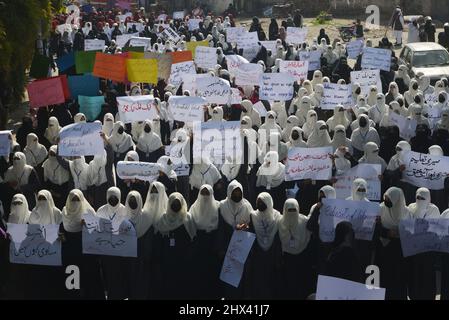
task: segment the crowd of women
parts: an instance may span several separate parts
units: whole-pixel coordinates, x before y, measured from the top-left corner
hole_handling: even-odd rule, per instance
[[[430,79],[422,75],[410,78],[406,66],[397,66],[393,51],[391,71],[381,71],[382,92],[374,85],[365,97],[359,84],[353,83],[353,108],[335,107],[333,113],[320,108],[325,82],[350,83],[350,73],[345,46],[336,40],[332,46],[324,30],[312,42],[299,45],[287,43],[285,31],[292,19],[283,22],[279,28],[275,19],[270,23],[269,40],[276,40],[276,51],[272,52],[260,44],[258,54],[250,62],[262,64],[265,73],[278,72],[280,60],[298,60],[301,52],[321,50],[321,69],[309,73],[309,79],[295,85],[294,99],[284,102],[261,101],[268,111],[265,118],[253,107],[260,100],[257,86],[236,86],[228,70],[226,55],[243,53],[235,44],[226,42],[226,29],[235,25],[232,16],[216,17],[206,16],[195,31],[188,31],[187,19],[170,20],[170,25],[183,39],[176,44],[162,40],[158,35],[156,15],[146,15],[140,11],[120,22],[121,11],[82,13],[82,27],[71,32],[52,33],[47,50],[49,56],[61,56],[72,50],[83,50],[84,39],[105,39],[105,52],[112,54],[121,52],[115,41],[117,35],[136,31],[125,26],[130,21],[142,22],[146,25],[140,35],[151,39],[153,51],[164,53],[186,49],[186,41],[208,40],[210,46],[216,47],[218,56],[215,68],[197,71],[228,80],[240,90],[243,100],[239,105],[205,105],[204,121],[241,121],[243,160],[227,159],[224,164],[212,163],[206,156],[193,164],[192,131],[183,123],[169,118],[168,101],[171,96],[188,96],[194,94],[161,81],[155,86],[136,84],[131,86],[100,79],[100,89],[106,100],[96,121],[102,121],[103,154],[92,157],[61,157],[58,153],[59,131],[66,125],[88,121],[75,100],[44,108],[25,118],[11,141],[11,155],[0,159],[0,183],[2,207],[0,242],[0,294],[2,298],[49,299],[181,299],[185,298],[206,299],[305,299],[316,291],[317,275],[323,274],[364,283],[366,266],[374,264],[380,267],[380,286],[386,288],[386,299],[435,299],[437,283],[436,272],[441,270],[441,298],[449,298],[449,254],[426,253],[403,258],[398,227],[402,218],[449,218],[448,203],[449,184],[442,190],[428,190],[400,181],[405,167],[403,155],[408,151],[449,157],[449,134],[448,79],[441,79],[431,86]],[[334,242],[324,243],[319,238],[319,218],[323,198],[333,199],[337,196],[333,185],[340,175],[360,163],[381,165],[382,199],[372,242],[356,240],[350,222],[337,224]],[[60,224],[59,240],[62,244],[62,267],[41,266],[9,263],[9,238],[6,222],[20,224]],[[138,257],[130,258],[82,254],[83,215],[87,213],[118,222],[128,220],[134,225],[138,239]],[[333,178],[328,181],[305,180],[286,182],[284,165],[290,148],[313,148],[327,146],[333,147]],[[236,288],[218,280],[225,255],[234,230],[243,230],[255,233],[256,239],[245,265],[240,285]],[[117,114],[116,96],[153,94],[160,113],[156,119],[123,124]],[[122,180],[116,175],[115,166],[121,160],[160,163],[161,169],[156,181]],[[395,113],[417,121],[416,134],[408,141],[402,139],[398,128],[390,120],[389,113]],[[178,176],[171,158],[164,153],[167,147],[175,148],[191,162],[188,176]],[[68,290],[65,285],[65,266],[76,265],[81,269],[81,290]],[[368,183],[362,179],[355,179],[349,201],[367,201]],[[267,38],[258,18],[254,18],[249,30],[258,32],[260,41]],[[438,97],[437,103],[427,104],[424,97],[432,92]],[[433,108],[440,110],[441,119],[427,118]],[[64,23],[66,15],[55,17],[54,26]],[[392,48],[385,37],[378,45],[382,48]],[[361,70],[359,56],[353,70]],[[365,46],[374,46],[368,38]],[[74,74],[73,68],[63,73]]]

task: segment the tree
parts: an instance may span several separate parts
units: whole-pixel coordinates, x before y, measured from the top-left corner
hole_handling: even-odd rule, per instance
[[[0,112],[0,129],[5,129],[8,117],[8,109],[16,107],[21,102],[28,79],[26,75],[26,71],[30,66],[33,56],[35,48],[35,43],[38,37],[39,31],[41,31],[43,37],[48,33],[53,13],[61,8],[62,0],[0,0]]]

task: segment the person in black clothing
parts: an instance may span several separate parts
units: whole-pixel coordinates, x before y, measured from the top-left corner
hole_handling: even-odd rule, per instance
[[[269,26],[269,40],[272,41],[277,39],[279,34],[279,27],[277,22],[275,18],[271,18],[271,22]]]
[[[331,44],[329,36],[325,33],[325,29],[320,29],[320,35],[319,33],[318,39],[317,39],[319,44],[321,43],[321,39],[326,39],[327,46]]]
[[[445,23],[444,26],[444,31],[439,33],[438,36],[438,43],[447,49],[449,49],[449,23]]]
[[[303,16],[301,15],[301,11],[298,9],[296,10],[295,11],[293,20],[294,24],[295,27],[299,27],[302,28],[303,26]]]
[[[436,31],[435,24],[432,23],[432,18],[430,17],[426,17],[425,21],[424,30],[427,35],[427,42],[435,42],[435,35]]]
[[[257,17],[253,17],[252,23],[250,27],[249,32],[257,32],[260,41],[264,41],[266,40],[266,36],[264,31]]]
[[[122,35],[122,32],[120,31],[117,23],[114,23],[114,28],[112,32],[111,37],[112,40],[116,40],[116,38],[118,35]]]
[[[350,73],[354,70],[348,65],[346,57],[341,57],[339,61],[334,69],[332,76],[333,76],[333,80],[335,80],[335,82],[340,79],[345,79],[346,83],[350,83]]]
[[[357,19],[355,33],[356,38],[359,39],[364,38],[364,29],[360,19]]]
[[[410,144],[412,148],[412,151],[427,154],[428,152],[428,148],[433,145],[432,139],[431,136],[431,131],[426,124],[418,124],[416,128],[416,136],[412,138],[411,137]]]
[[[27,143],[27,137],[29,133],[36,133],[34,128],[33,127],[33,122],[31,118],[32,117],[26,116],[22,118],[22,124],[19,128],[16,134],[16,139],[17,143],[21,146],[22,151],[25,147]]]
[[[76,51],[84,51],[84,35],[82,29],[78,29],[78,30],[75,35],[73,43],[73,50]]]

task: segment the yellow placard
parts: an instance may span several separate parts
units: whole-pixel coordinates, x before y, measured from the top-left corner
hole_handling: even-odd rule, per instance
[[[126,63],[127,65],[128,81],[133,82],[148,83],[157,84],[158,76],[158,65],[156,59],[127,59]]]
[[[205,41],[189,42],[186,43],[187,49],[187,50],[192,52],[192,56],[194,60],[195,56],[196,47],[200,46],[204,46],[208,47],[209,45],[209,41],[207,40],[203,40]]]
[[[145,53],[143,52],[136,52],[130,51],[128,52],[131,59],[144,59],[144,57]]]

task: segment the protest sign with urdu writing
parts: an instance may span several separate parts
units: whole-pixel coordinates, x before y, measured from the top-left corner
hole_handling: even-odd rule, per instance
[[[346,49],[348,54],[348,58],[353,59],[357,59],[357,58],[363,51],[364,45],[364,41],[362,40],[357,40],[349,42],[346,46]]]
[[[244,270],[244,266],[249,253],[252,247],[256,237],[254,233],[245,232],[245,231],[236,230],[233,234],[230,241],[225,257],[223,265],[221,271],[220,276],[220,280],[221,280],[237,288],[238,288]]]
[[[378,92],[382,92],[382,84],[380,76],[380,70],[364,70],[360,71],[351,71],[351,83],[354,84],[358,83],[361,88],[361,95],[368,95],[372,86],[377,86]]]
[[[188,27],[189,31],[193,31],[199,29],[199,23],[202,22],[202,19],[189,19],[188,22]]]
[[[171,116],[173,120],[185,122],[202,122],[204,119],[204,107],[207,103],[206,99],[200,97],[180,96],[171,96],[168,101],[169,108],[168,109]]]
[[[319,227],[319,235],[322,242],[330,242],[334,241],[335,235],[335,229],[338,224],[343,221],[351,222],[355,233],[355,239],[372,241],[377,216],[379,215],[380,210],[379,203],[367,201],[356,201],[337,199],[332,199],[324,198],[322,201],[322,207],[320,208]]]
[[[403,154],[403,161],[406,167],[402,174],[402,181],[407,182],[417,187],[424,187],[433,190],[440,190],[444,189],[444,181],[449,175],[449,157],[426,154],[411,151]]]
[[[202,40],[204,41],[194,41],[188,42],[186,43],[187,51],[191,51],[192,53],[193,58],[195,58],[195,56],[196,48],[200,46],[204,47],[208,47],[208,43],[209,44],[207,40]]]
[[[120,118],[123,123],[130,123],[138,121],[151,120],[157,117],[158,111],[154,102],[154,97],[150,95],[145,95],[141,96],[125,96],[116,98],[119,112]]]
[[[321,67],[321,55],[322,55],[320,51],[310,51],[308,52],[301,52],[299,53],[300,61],[308,61],[309,63],[308,71],[312,71],[319,70]]]
[[[200,78],[197,78],[196,81],[197,90],[196,95],[205,98],[209,103],[224,104],[228,103],[231,96],[231,89],[229,81],[221,78],[215,77],[204,77]]]
[[[377,201],[381,200],[381,182],[379,179],[379,175],[381,175],[381,165],[377,164],[364,164],[362,163],[346,171],[341,175],[334,176],[338,180],[334,185],[334,189],[336,190],[336,194],[338,199],[346,199],[352,195],[352,184],[355,179],[359,178],[363,178],[367,183],[368,187],[366,197],[370,200]]]
[[[229,104],[233,105],[234,104],[240,104],[242,101],[242,95],[239,89],[237,88],[231,88],[231,95]]]
[[[247,31],[245,27],[228,27],[226,30],[226,41],[229,43],[237,43],[238,37],[239,39],[239,34],[243,34],[248,32]]]
[[[243,57],[239,55],[228,55],[225,57],[228,68],[229,74],[230,72],[231,77],[235,77],[240,66],[244,64],[248,64],[249,62],[248,60]]]
[[[7,226],[8,233],[11,237],[9,257],[11,263],[20,264],[42,265],[49,266],[62,266],[61,251],[61,243],[58,237],[59,225],[55,224],[47,225],[25,224],[18,224],[8,223]]]
[[[177,144],[173,145],[170,145],[165,147],[165,154],[170,157],[171,160],[173,164],[173,169],[176,173],[178,177],[183,176],[189,176],[190,167],[189,162],[186,158],[186,156],[184,153],[184,148],[185,146],[181,144]]]
[[[159,173],[162,169],[160,165],[156,163],[143,162],[131,161],[119,161],[116,167],[117,175],[120,179],[125,180],[129,180],[136,179],[144,181],[148,181],[152,182],[152,181],[156,180],[159,175]]]
[[[169,84],[171,84],[177,87],[179,87],[182,83],[182,79],[183,75],[190,74],[196,74],[196,71],[195,66],[193,61],[185,61],[187,62],[173,63],[171,67],[171,72],[169,80]]]
[[[290,74],[282,73],[273,73],[271,74],[264,74],[260,75],[259,82],[260,89],[259,93],[260,97],[260,100],[266,100],[285,101],[293,99],[293,84],[295,80]]]
[[[133,34],[129,34],[117,35],[116,38],[116,43],[117,47],[123,48],[130,39],[134,37],[139,37],[139,33],[131,33]]]
[[[347,109],[351,107],[353,103],[352,92],[352,85],[346,85],[329,83],[325,83],[324,86],[323,98],[321,100],[320,108],[324,110],[334,110],[337,105],[343,105],[344,108]]]
[[[287,73],[292,75],[297,82],[299,82],[307,79],[308,72],[309,66],[309,62],[307,61],[286,61],[282,60],[280,63],[279,70],[280,73]]]
[[[84,42],[84,51],[103,51],[105,46],[105,40],[95,39],[85,39]]]
[[[251,48],[258,47],[259,38],[258,37],[258,33],[256,32],[241,32],[243,33],[239,33],[236,35],[236,39],[237,47],[240,49],[246,50]]]
[[[102,124],[97,122],[91,123],[76,123],[68,125],[62,128],[60,132],[60,141],[58,147],[58,154],[61,156],[89,156],[102,155],[104,151],[104,144],[100,134],[102,130]]]
[[[385,294],[386,290],[383,288],[370,287],[365,284],[360,283],[338,278],[320,275],[318,277],[316,300],[385,300]]]
[[[400,137],[407,140],[407,141],[411,141],[409,140],[416,135],[417,120],[413,119],[407,118],[394,112],[389,112],[389,118],[390,122],[391,122],[399,128]]]
[[[255,63],[250,63],[246,64],[241,64],[236,73],[236,77],[235,81],[236,85],[240,86],[247,85],[251,86],[255,86],[259,84],[259,78],[262,73],[263,75],[263,69],[262,65]]]
[[[82,229],[82,240],[83,254],[106,255],[110,256],[131,257],[137,257],[137,237],[135,229],[132,223],[127,220],[111,220],[98,217],[91,214],[84,214],[83,217],[85,224]]]
[[[141,37],[133,37],[129,39],[129,47],[142,47],[144,52],[151,49],[151,38]]]
[[[329,180],[332,175],[332,160],[330,156],[333,152],[332,147],[324,147],[322,148],[292,148],[288,150],[288,155],[285,170],[286,171],[285,178],[286,181],[293,181],[309,179],[316,180]]]
[[[391,61],[392,51],[388,49],[372,48],[364,48],[363,53],[361,65],[362,69],[379,69],[385,71],[390,71],[391,65]]]
[[[161,34],[162,39],[169,40],[176,44],[177,42],[181,40],[181,37],[170,27],[166,28],[165,28],[163,32]]]
[[[297,44],[301,44],[305,42],[306,42],[307,34],[308,34],[308,30],[306,27],[302,28],[294,27],[288,27],[287,29],[287,33],[286,42],[288,43]]]
[[[200,47],[196,47],[195,52],[195,56],[194,60],[197,67],[206,69],[210,68],[214,68],[217,63],[217,49],[215,48],[199,46]]]

